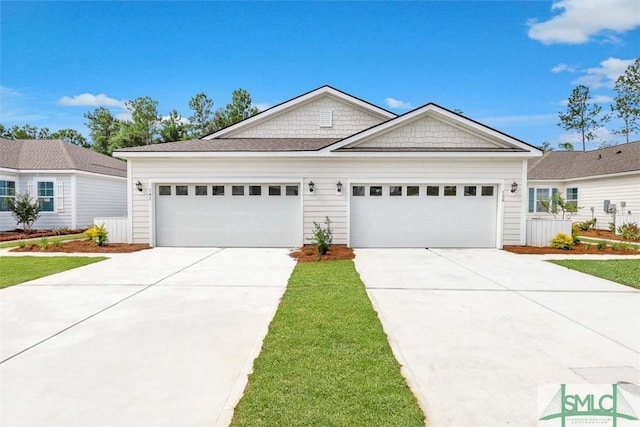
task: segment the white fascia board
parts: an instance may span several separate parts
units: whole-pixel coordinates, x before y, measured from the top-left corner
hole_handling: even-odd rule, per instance
[[[470,132],[467,128],[471,128],[477,136],[493,143],[497,141],[504,144],[526,150],[532,154],[532,157],[541,157],[543,152],[506,135],[474,121],[457,115],[433,104],[428,104],[422,107],[398,117],[368,129],[355,135],[346,138],[322,149],[322,151],[332,151],[348,145],[374,137],[377,134],[381,134],[390,129],[423,117],[433,117],[439,115],[449,120],[449,125],[457,127],[463,131]]]
[[[284,111],[305,103],[319,96],[327,94],[331,95],[343,101],[357,106],[373,114],[389,119],[397,117],[395,114],[353,97],[327,86],[318,89],[270,108],[260,113],[206,136],[201,138],[205,140],[209,140],[223,137],[245,127],[249,127],[255,124],[277,115]]]
[[[302,151],[298,152],[126,152],[118,153],[118,157],[127,159],[156,158],[244,158],[248,159],[261,158],[332,158],[336,159],[349,158],[462,158],[530,158],[537,157],[535,152],[356,152],[345,152]]]
[[[632,171],[616,173],[600,175],[581,177],[576,178],[560,179],[529,179],[528,182],[531,183],[562,182],[570,182],[591,180],[598,179],[608,178],[623,177],[631,175],[640,175],[640,170],[635,170],[637,171]]]
[[[122,177],[111,175],[102,174],[84,171],[74,170],[42,170],[40,169],[36,170],[22,169],[17,171],[20,174],[61,174],[82,175],[96,177],[105,179],[109,179],[122,181],[126,181],[128,177]]]

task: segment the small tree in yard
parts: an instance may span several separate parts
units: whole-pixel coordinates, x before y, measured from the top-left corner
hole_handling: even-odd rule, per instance
[[[544,200],[540,202],[548,212],[552,214],[555,220],[560,213],[563,219],[568,218],[566,219],[570,219],[572,215],[578,211],[578,207],[575,203],[571,201],[567,201],[559,194],[555,194],[551,200]]]
[[[317,248],[318,256],[318,261],[321,256],[326,254],[330,245],[332,244],[332,240],[333,236],[332,231],[330,227],[331,221],[327,215],[324,222],[326,224],[326,228],[323,228],[318,222],[314,222],[313,238],[310,239]]]
[[[25,232],[29,232],[33,223],[40,217],[40,207],[37,200],[33,200],[27,192],[16,195],[15,199],[9,199],[9,207],[18,224],[22,224],[22,228]]]

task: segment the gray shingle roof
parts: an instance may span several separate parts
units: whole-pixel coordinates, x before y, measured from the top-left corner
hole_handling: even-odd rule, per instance
[[[529,160],[528,167],[528,180],[570,179],[635,171],[640,171],[640,141],[584,152],[574,151],[554,151],[545,153],[542,158]]]
[[[193,152],[242,151],[246,152],[311,151],[319,150],[341,139],[331,138],[217,138],[219,139],[204,140],[200,139],[156,144],[137,147],[126,148],[117,150],[123,152]]]
[[[23,170],[76,170],[121,177],[126,177],[126,162],[101,154],[89,149],[73,145],[58,139],[46,140],[9,140],[0,138],[0,167]]]

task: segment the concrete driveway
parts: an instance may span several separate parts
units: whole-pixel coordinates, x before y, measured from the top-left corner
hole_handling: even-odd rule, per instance
[[[179,249],[157,248],[131,254],[116,255],[105,261],[40,279],[0,291],[0,425],[12,426],[89,425],[136,426],[227,425],[244,388],[250,370],[295,263],[284,249]]]
[[[624,286],[566,269],[530,256],[521,256],[496,250],[357,249],[355,262],[406,376],[426,411],[431,426],[536,426],[538,416],[538,385],[568,383],[610,384],[624,381],[640,384],[640,292]]]

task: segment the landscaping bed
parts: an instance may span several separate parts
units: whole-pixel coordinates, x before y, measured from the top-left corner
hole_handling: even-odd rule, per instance
[[[620,236],[615,234],[608,230],[591,230],[587,231],[578,231],[579,236],[586,237],[590,237],[604,239],[621,241],[622,239]]]
[[[606,246],[599,249],[596,245],[590,245],[581,243],[577,243],[572,250],[559,249],[548,247],[518,246],[505,246],[502,248],[506,251],[518,254],[591,254],[628,255],[640,255],[640,250],[629,248],[625,248]]]
[[[42,237],[49,237],[66,235],[84,233],[85,229],[79,229],[75,230],[67,229],[58,229],[54,230],[33,230],[29,232],[26,232],[22,230],[17,230],[4,232],[0,232],[0,242],[30,239]]]
[[[48,247],[44,248],[39,244],[29,244],[23,247],[17,247],[11,250],[11,252],[54,252],[77,253],[129,253],[147,249],[151,249],[149,245],[141,244],[108,243],[102,246],[98,246],[87,239],[81,240],[74,240],[66,242],[62,242],[56,247],[53,242],[55,238],[48,241]]]
[[[331,245],[329,248],[327,253],[318,259],[318,252],[316,246],[312,245],[306,245],[290,254],[290,256],[297,260],[299,263],[310,262],[336,260],[348,260],[356,258],[353,250],[345,245]]]

